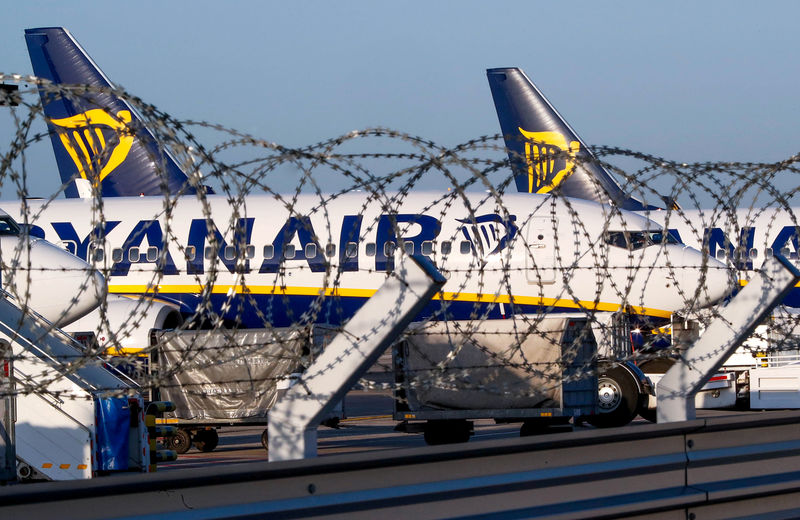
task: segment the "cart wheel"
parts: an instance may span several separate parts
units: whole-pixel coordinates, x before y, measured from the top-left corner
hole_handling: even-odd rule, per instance
[[[265,450],[269,451],[268,436],[268,429],[266,429],[262,432],[261,437],[261,443]]]
[[[167,443],[170,449],[174,450],[179,454],[185,454],[191,448],[192,442],[191,432],[180,427],[175,434],[167,439]]]
[[[205,430],[201,430],[196,433],[194,437],[194,444],[196,448],[202,452],[211,452],[217,447],[219,440],[217,431],[213,429],[209,429]]]

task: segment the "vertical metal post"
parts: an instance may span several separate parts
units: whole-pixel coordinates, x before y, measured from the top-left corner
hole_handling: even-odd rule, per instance
[[[7,482],[16,480],[16,457],[15,434],[15,401],[13,377],[13,371],[12,350],[8,342],[0,340],[0,482]]]
[[[684,351],[674,366],[670,368],[656,386],[658,423],[690,420],[696,417],[695,394],[713,375],[733,352],[777,306],[800,279],[800,272],[784,257],[777,255],[766,261],[758,273],[720,312],[720,316],[713,320],[699,339]]]
[[[426,257],[397,254],[395,258],[395,269],[378,290],[357,312],[304,373],[299,380],[270,411],[268,417],[268,449],[270,461],[303,459],[317,456],[317,428],[320,422],[361,376],[378,358],[440,289],[446,280]]]

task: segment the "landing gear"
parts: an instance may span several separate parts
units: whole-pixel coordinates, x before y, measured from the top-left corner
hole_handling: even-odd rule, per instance
[[[461,443],[468,442],[474,431],[473,424],[471,421],[463,420],[430,420],[425,424],[424,431],[424,436],[425,442],[429,445],[437,445]]]
[[[195,447],[202,452],[211,452],[216,448],[219,442],[218,432],[214,429],[203,429],[205,430],[200,430],[195,433],[193,439]]]
[[[601,428],[624,426],[631,422],[638,414],[641,395],[638,384],[631,373],[625,368],[619,365],[615,366],[606,365],[600,367],[600,373],[598,379],[598,392],[599,414],[587,417],[587,421],[596,427]]]
[[[191,448],[192,442],[192,437],[190,431],[182,428],[179,428],[175,435],[167,438],[167,443],[170,449],[174,450],[179,454],[185,454]]]

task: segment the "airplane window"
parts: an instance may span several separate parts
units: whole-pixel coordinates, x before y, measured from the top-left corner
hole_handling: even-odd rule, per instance
[[[423,241],[421,247],[421,251],[423,255],[431,255],[433,252],[433,242],[431,241]]]
[[[789,257],[790,253],[790,249],[787,247],[781,248],[780,253],[780,254],[785,257]]]
[[[0,220],[0,235],[4,236],[8,236],[10,235],[14,236],[20,234],[20,229],[16,222],[10,217],[2,217]]]
[[[316,244],[310,243],[305,245],[305,257],[308,258],[313,258],[317,256],[317,248]]]
[[[139,248],[137,247],[131,247],[128,251],[128,261],[131,262],[138,262],[140,254],[139,253]]]
[[[749,252],[749,257],[753,259],[758,258],[758,249],[754,248],[751,248]]]
[[[449,241],[443,241],[440,245],[440,251],[443,255],[447,255],[451,253],[452,247],[452,243]]]
[[[206,246],[204,252],[204,256],[206,260],[210,260],[214,259],[216,250],[217,249],[210,246]]]
[[[394,256],[394,252],[396,248],[396,244],[393,242],[386,242],[384,245],[384,253],[386,257]]]
[[[252,245],[247,245],[245,249],[245,258],[250,259],[254,258],[255,254],[255,247]]]
[[[409,255],[413,255],[414,254],[415,246],[413,242],[412,242],[407,241],[403,242],[404,251]]]
[[[151,262],[155,262],[157,260],[158,254],[158,248],[154,246],[151,246],[147,248],[146,253],[146,257],[147,261]]]
[[[336,252],[336,248],[335,244],[329,243],[326,246],[326,255],[330,258],[335,256]]]
[[[284,246],[284,258],[289,259],[293,259],[295,256],[295,246],[292,244],[288,244]]]
[[[104,258],[104,250],[101,248],[95,248],[92,252],[92,261],[97,263],[99,262],[103,262]]]
[[[195,259],[196,255],[196,250],[195,246],[187,246],[185,249],[185,257],[188,261],[192,261]]]
[[[274,247],[272,244],[268,244],[263,247],[263,255],[264,259],[272,259],[274,256]]]
[[[460,244],[460,252],[463,254],[469,254],[471,251],[471,243],[468,241],[461,241]]]
[[[358,252],[358,247],[357,243],[353,242],[348,242],[346,245],[346,257],[349,258],[354,258],[357,256]]]
[[[716,258],[723,261],[726,255],[726,251],[723,249],[719,249],[716,253]]]
[[[376,252],[376,244],[374,243],[367,243],[366,246],[366,255],[369,256],[375,256]]]
[[[236,256],[236,250],[235,246],[231,245],[227,245],[224,249],[224,258],[227,260],[234,260]]]
[[[123,250],[119,248],[116,248],[112,250],[112,260],[114,263],[118,263],[123,261]]]

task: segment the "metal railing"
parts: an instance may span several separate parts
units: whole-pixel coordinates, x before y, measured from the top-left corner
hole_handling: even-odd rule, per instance
[[[800,440],[797,435],[799,412],[772,412],[675,423],[471,443],[467,445],[401,450],[390,453],[342,455],[301,461],[245,464],[147,476],[129,476],[74,484],[66,482],[0,490],[0,517],[133,518],[252,518],[270,515],[290,518],[346,515],[350,518],[371,518],[378,515],[409,516],[416,518],[479,518],[499,515],[515,518],[569,518],[643,516],[672,511],[690,518],[774,513],[776,517],[795,514],[800,495]]]

